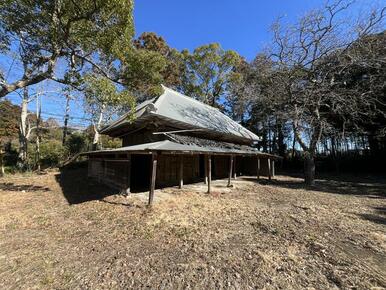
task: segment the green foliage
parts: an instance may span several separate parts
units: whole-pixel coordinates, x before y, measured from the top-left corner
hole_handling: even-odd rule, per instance
[[[127,88],[142,95],[151,96],[158,94],[160,91],[160,85],[163,81],[163,73],[167,65],[167,59],[158,52],[145,49],[133,49],[125,55],[122,60],[124,64],[122,75]]]
[[[163,57],[166,62],[163,66],[158,67],[162,83],[163,84],[169,87],[178,88],[181,83],[181,75],[183,71],[183,61],[182,54],[175,49],[169,47],[165,40],[160,36],[152,32],[145,32],[140,35],[134,42],[135,48],[141,50],[145,50],[158,53],[159,55]]]
[[[74,155],[78,153],[86,151],[88,147],[89,141],[87,135],[82,133],[74,133],[70,135],[69,135],[67,140],[65,146],[67,150],[70,155]]]
[[[59,59],[67,61],[68,65],[64,72],[65,78],[58,81],[64,82],[73,81],[70,79],[81,72],[85,64],[95,67],[94,62],[99,54],[114,60],[119,59],[126,47],[130,49],[134,31],[132,15],[133,1],[129,0],[55,0],[51,1],[39,0],[34,1],[14,0],[2,0],[0,6],[0,52],[6,53],[15,49],[15,53],[19,54],[24,65],[25,72],[21,83],[7,84],[0,73],[0,79],[7,85],[0,87],[0,97],[19,88],[38,83],[46,79],[54,77],[55,73],[54,68]],[[68,76],[68,71],[72,71],[72,76]]]
[[[48,140],[41,142],[40,148],[41,160],[41,164],[44,166],[52,167],[57,166],[64,160],[65,160],[67,156],[67,152],[66,148],[62,145],[61,141],[57,140]],[[34,155],[29,155],[32,156]]]
[[[219,100],[225,93],[227,84],[231,78],[233,69],[240,63],[241,57],[234,51],[229,50],[227,51],[223,50],[219,44],[213,43],[196,48],[191,55],[187,50],[181,52],[185,63],[185,68],[182,86],[183,92],[200,100],[212,106],[220,107]]]
[[[103,146],[103,148],[117,148],[122,147],[122,143],[121,139],[117,138],[113,138],[104,135],[101,139],[101,142]]]
[[[18,126],[20,112],[21,110],[19,106],[13,105],[10,101],[6,100],[0,102],[0,144],[3,144],[17,138],[19,125]]]
[[[86,110],[87,110],[92,114],[93,118],[98,119],[101,114],[104,115],[108,114],[109,117],[114,114],[116,114],[121,108],[121,111],[124,107],[128,111],[133,113],[128,116],[129,120],[134,118],[135,99],[131,93],[127,89],[119,91],[114,83],[110,80],[104,77],[94,74],[90,74],[85,77],[85,90],[84,90]],[[95,123],[99,122],[96,119]]]
[[[129,45],[133,34],[132,1],[128,0],[83,0],[73,1],[69,0],[55,1],[51,1],[37,0],[33,1],[13,0],[4,0],[0,5],[1,35],[10,50],[11,40],[13,36],[17,36],[22,34],[29,44],[28,48],[31,57],[34,58],[41,55],[43,49],[50,51],[56,47],[66,51],[60,53],[63,54],[76,48],[88,51],[94,51],[99,48],[106,54],[113,53],[117,54],[120,50],[121,45]]]

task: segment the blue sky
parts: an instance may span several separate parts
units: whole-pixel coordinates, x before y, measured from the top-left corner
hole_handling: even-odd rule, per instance
[[[151,31],[163,36],[170,46],[179,50],[186,49],[192,50],[198,46],[213,42],[219,42],[224,49],[230,49],[235,50],[240,54],[250,60],[271,41],[270,26],[278,17],[283,17],[285,21],[291,23],[311,9],[320,7],[326,2],[322,0],[224,0],[135,0],[134,16],[136,36],[146,31]],[[43,117],[48,118],[49,114],[64,115],[65,102],[64,97],[52,95],[43,98]],[[385,4],[386,0],[357,0],[357,4],[347,17],[354,17],[363,9],[374,3]],[[70,114],[75,117],[84,117],[81,101],[72,101]],[[88,122],[75,119],[71,121],[73,126],[79,125],[88,126]],[[19,97],[14,93],[7,97],[16,103],[20,103]],[[0,58],[1,67],[8,67],[4,59]],[[34,111],[36,105],[32,102],[29,109]],[[19,75],[15,66],[12,71],[15,75]],[[52,91],[52,85],[42,84]],[[58,121],[62,121],[63,117],[58,117]]]
[[[145,31],[151,31],[163,36],[169,45],[180,50],[186,48],[191,50],[201,45],[213,42],[218,42],[226,49],[233,49],[250,60],[265,46],[270,39],[269,29],[275,19],[282,16],[291,21],[303,15],[306,11],[320,6],[325,2],[321,0],[267,0],[263,1],[255,0],[198,0],[192,1],[184,0],[165,0],[161,1],[151,0],[141,0],[135,2],[134,15],[137,36]]]

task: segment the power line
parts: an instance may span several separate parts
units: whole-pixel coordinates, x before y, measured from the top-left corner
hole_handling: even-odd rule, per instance
[[[60,117],[64,118],[66,116],[64,115],[63,115],[55,113],[50,113],[42,111],[41,114],[47,115],[49,116]],[[91,119],[89,118],[80,117],[72,116],[67,117],[70,119],[76,119],[88,121],[91,121]],[[31,110],[30,112],[34,113],[35,115],[36,113],[36,112]]]

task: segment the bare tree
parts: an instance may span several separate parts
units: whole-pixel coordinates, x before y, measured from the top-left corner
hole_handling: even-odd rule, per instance
[[[29,94],[28,88],[25,87],[21,96],[21,110],[19,128],[19,148],[18,163],[18,167],[24,169],[27,167],[28,157],[28,141],[31,135],[31,133],[36,127],[31,126],[30,120],[28,118],[29,113],[28,112],[28,105],[33,99]]]
[[[361,95],[355,94],[350,89],[334,90],[333,88],[338,82],[335,63],[330,60],[330,56],[341,56],[355,43],[356,39],[365,37],[375,31],[384,18],[385,8],[371,12],[367,20],[359,25],[355,25],[356,30],[349,30],[353,24],[343,20],[344,12],[350,8],[353,2],[338,0],[332,3],[328,3],[323,9],[312,11],[303,17],[294,25],[283,26],[280,20],[273,25],[274,42],[271,55],[275,65],[270,77],[273,91],[270,95],[272,105],[286,115],[292,121],[293,133],[304,153],[305,161],[304,165],[305,181],[307,185],[313,185],[315,176],[315,164],[314,159],[318,145],[324,132],[328,132],[331,128],[328,116],[332,113],[342,116],[348,115],[353,112],[360,112],[362,107],[370,101]]]
[[[41,170],[40,155],[40,138],[41,138],[40,134],[40,130],[41,112],[41,99],[38,94],[38,96],[36,98],[36,159],[35,157],[36,163],[36,167],[38,172],[42,171]]]

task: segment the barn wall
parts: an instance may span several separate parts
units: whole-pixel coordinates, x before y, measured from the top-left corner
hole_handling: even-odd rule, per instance
[[[103,160],[101,159],[89,159],[88,164],[88,176],[91,177],[95,178],[99,180],[102,178],[103,178]]]
[[[179,185],[179,176],[180,156],[176,155],[164,155],[162,154],[158,156],[156,183],[156,185],[159,187],[175,185]],[[187,155],[183,157],[183,167],[184,165],[183,173],[183,177],[184,183],[189,183],[197,181],[200,179],[199,155]]]
[[[128,146],[147,143],[155,142],[165,140],[165,136],[161,134],[153,134],[153,132],[149,130],[145,129],[123,136],[122,141],[122,145],[123,147]]]
[[[151,162],[151,156],[147,154],[132,154],[130,159],[125,155],[118,155],[116,160],[111,156],[90,157],[88,165],[88,176],[96,179],[101,182],[120,189],[125,189],[129,187],[134,191],[143,191],[148,189],[150,184]],[[179,184],[179,177],[180,155],[172,155],[160,154],[158,157],[156,181],[156,187],[174,186]],[[202,180],[204,167],[200,162],[200,155],[185,155],[183,158],[183,182],[186,184],[196,182]],[[238,156],[235,160],[236,164],[236,171],[238,176],[242,175],[253,176],[257,175],[257,157],[242,157]],[[229,171],[229,156],[218,156],[212,156],[212,178],[216,179],[228,177]],[[267,158],[260,158],[260,176],[268,176],[268,169]],[[274,175],[273,169],[271,174]]]
[[[240,160],[241,162],[241,171],[242,175],[249,175],[253,176],[257,175],[257,157],[244,157]],[[269,159],[260,157],[260,175],[263,176],[268,176],[268,160]],[[272,169],[272,159],[271,162],[271,174],[274,175],[273,173],[274,173]]]
[[[90,158],[88,164],[88,176],[96,179],[99,181],[116,188],[123,189],[127,188],[129,183],[129,164],[128,160],[98,159],[100,158]]]
[[[228,177],[229,173],[229,156],[213,156],[212,159],[212,167],[213,171],[212,174],[212,178],[223,178]]]
[[[241,162],[242,168],[241,170],[243,175],[256,176],[257,174],[257,158],[255,157],[243,157]]]

